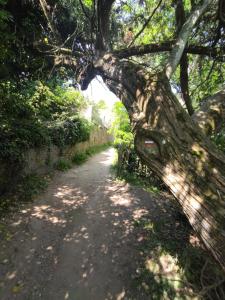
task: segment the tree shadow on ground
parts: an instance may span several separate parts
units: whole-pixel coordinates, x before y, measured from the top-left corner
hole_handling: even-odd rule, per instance
[[[142,257],[136,278],[134,282],[134,288],[138,290],[144,296],[149,295],[149,299],[203,299],[218,300],[225,299],[225,279],[223,273],[215,264],[214,260],[206,251],[196,235],[193,231],[186,218],[182,213],[180,207],[173,198],[167,195],[155,202],[157,205],[157,216],[150,213],[135,222],[136,231],[141,233],[143,242],[139,245],[139,250]]]

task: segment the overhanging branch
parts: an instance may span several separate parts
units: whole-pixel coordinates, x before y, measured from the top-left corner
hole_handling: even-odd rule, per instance
[[[168,79],[170,79],[172,75],[175,71],[179,63],[183,53],[189,37],[195,25],[207,8],[213,1],[214,0],[204,0],[203,4],[199,7],[194,10],[189,17],[182,27],[182,28],[179,33],[176,43],[171,52],[167,63],[165,67],[165,73]]]
[[[168,52],[172,50],[174,45],[175,45],[175,41],[169,41],[159,44],[153,43],[144,45],[136,46],[119,50],[113,51],[113,55],[117,56],[119,58],[128,58],[134,56],[139,56],[147,54],[154,53]],[[203,55],[211,57],[219,61],[225,61],[225,47],[221,48],[215,47],[209,47],[193,45],[190,45],[184,48],[184,52],[187,53],[199,55]]]
[[[96,42],[96,50],[101,51],[99,52],[104,51],[108,49],[109,47],[109,37],[110,19],[110,15],[113,3],[116,1],[114,0],[97,0],[97,23]]]
[[[83,0],[79,0],[80,5],[83,13],[85,17],[89,20],[90,20],[90,17],[87,12],[82,1]]]
[[[47,0],[39,0],[40,4],[41,7],[47,21],[48,25],[48,26],[53,34],[55,38],[58,42],[61,42],[61,38],[59,33],[55,25],[49,12],[49,7],[46,1]]]
[[[189,66],[189,62],[187,53],[183,53],[183,54],[180,60],[180,84],[182,97],[185,103],[189,115],[193,115],[194,111],[191,99],[189,93],[189,76],[188,72]],[[179,34],[180,29],[181,30],[186,18],[183,0],[177,0],[176,5],[176,9],[175,13],[176,17],[176,25],[177,33]]]
[[[140,36],[147,26],[151,20],[157,10],[161,4],[162,2],[162,0],[160,0],[156,7],[155,8],[152,13],[149,17],[145,22],[143,26],[139,32],[137,33],[131,42],[128,47],[132,46],[137,38]]]

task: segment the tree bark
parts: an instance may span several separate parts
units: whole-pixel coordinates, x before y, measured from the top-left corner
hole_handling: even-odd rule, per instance
[[[194,110],[191,99],[189,93],[189,88],[188,63],[188,57],[186,53],[184,53],[181,58],[180,63],[180,82],[182,97],[185,103],[189,115],[193,115],[194,111]]]
[[[203,131],[206,135],[212,135],[213,133],[217,133],[224,127],[225,123],[225,89],[224,89],[209,97],[201,101],[202,103],[199,110],[195,112],[192,118],[195,122],[197,122],[199,126]]]
[[[189,93],[189,85],[188,66],[188,57],[187,53],[183,53],[183,54],[180,60],[180,85],[181,89],[182,97],[185,103],[189,115],[193,115],[194,111]],[[185,15],[185,11],[183,3],[183,0],[177,0],[176,9],[176,14],[175,12],[176,18],[176,23],[177,33],[178,35],[180,30],[181,30],[186,18]]]
[[[171,51],[167,63],[165,67],[165,72],[168,79],[170,79],[172,75],[175,71],[179,63],[182,56],[189,37],[195,25],[199,19],[203,14],[207,8],[212,2],[214,0],[204,0],[201,6],[197,7],[190,15],[184,24],[179,32],[175,45]]]
[[[162,74],[149,74],[139,66],[127,61],[120,61],[108,53],[94,64],[102,73],[108,86],[123,102],[129,114],[135,135],[135,147],[137,152],[146,165],[154,171],[160,177],[180,203],[187,218],[204,243],[207,248],[225,271],[225,156],[215,148],[194,120],[187,114],[171,91],[170,85],[166,76]]]
[[[110,19],[110,15],[112,6],[115,1],[116,0],[97,0],[97,26],[96,43],[95,48],[96,46],[96,50],[101,51],[109,50],[109,32],[110,22],[109,24]]]
[[[166,52],[171,51],[174,45],[175,41],[171,40],[171,41],[164,42],[159,44],[155,43],[137,46],[133,46],[129,48],[122,49],[114,51],[114,55],[120,58],[128,58],[134,56],[141,56],[145,54],[156,53]],[[189,45],[184,48],[184,53],[188,53],[196,55],[207,56],[221,62],[225,61],[225,57],[224,55],[225,51],[225,47],[212,47],[193,45]]]

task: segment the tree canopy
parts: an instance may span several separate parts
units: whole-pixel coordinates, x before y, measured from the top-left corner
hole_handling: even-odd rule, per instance
[[[98,52],[105,47],[109,51],[114,53],[120,58],[127,58],[145,66],[151,70],[157,71],[162,68],[174,44],[182,25],[201,1],[191,0],[182,1],[178,0],[164,1],[148,0],[110,1],[58,0],[48,1],[44,0],[34,1],[28,1],[1,0],[0,26],[2,41],[0,51],[1,68],[0,73],[1,78],[17,77],[46,77],[58,74],[62,76],[70,76],[79,81],[85,71],[95,59]],[[174,87],[182,96],[190,113],[198,106],[199,100],[213,93],[220,88],[224,81],[225,21],[224,13],[225,9],[225,1],[212,1],[208,8],[198,21],[192,32],[185,49],[185,53],[179,66],[171,81]]]

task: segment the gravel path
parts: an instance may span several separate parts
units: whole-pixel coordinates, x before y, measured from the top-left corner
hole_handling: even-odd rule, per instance
[[[132,281],[136,274],[137,264],[141,254],[137,251],[141,236],[135,233],[133,225],[135,220],[146,214],[150,210],[154,210],[157,205],[155,200],[150,198],[149,194],[141,189],[129,186],[115,181],[110,174],[110,167],[114,154],[112,148],[93,157],[80,167],[75,167],[64,173],[57,173],[45,193],[38,197],[35,202],[27,205],[8,222],[3,238],[0,243],[0,300],[34,300],[38,299],[47,300],[74,300],[139,299],[138,296],[132,296]],[[141,295],[140,299],[145,299]]]

